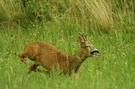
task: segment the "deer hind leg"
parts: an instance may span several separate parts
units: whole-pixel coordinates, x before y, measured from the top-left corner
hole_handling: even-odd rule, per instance
[[[35,63],[34,65],[33,63],[33,65],[29,67],[29,73],[28,71],[29,75],[31,71],[32,71],[36,72],[36,69],[39,65]],[[38,68],[38,73],[40,71]]]
[[[25,64],[26,64],[27,67],[30,68],[30,66],[28,62],[24,59],[26,57],[24,53],[20,54],[18,54],[19,57],[21,61]]]

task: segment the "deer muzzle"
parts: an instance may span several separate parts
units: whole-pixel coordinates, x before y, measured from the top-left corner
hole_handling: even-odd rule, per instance
[[[97,52],[98,54],[99,52],[97,49],[91,52],[92,57],[93,56],[97,56]]]

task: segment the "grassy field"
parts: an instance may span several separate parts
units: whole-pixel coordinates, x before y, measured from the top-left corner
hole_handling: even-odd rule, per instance
[[[27,19],[23,19],[22,23],[18,23],[18,19],[14,15],[18,16],[21,15],[22,17],[26,15],[22,15],[15,12],[12,15],[10,11],[6,11],[10,13],[5,13],[0,21],[0,81],[0,89],[134,89],[135,87],[135,50],[134,52],[135,46],[135,19],[134,8],[122,9],[122,12],[120,8],[123,6],[119,6],[119,9],[114,8],[110,8],[114,6],[112,6],[103,0],[103,2],[94,2],[97,0],[93,0],[93,5],[90,5],[89,0],[85,0],[85,2],[80,1],[74,2],[71,0],[70,4],[72,8],[69,7],[61,1],[62,5],[64,5],[60,7],[66,7],[63,9],[68,11],[62,15],[63,12],[55,14],[51,12],[50,13],[46,12],[47,14],[51,14],[51,21],[44,21],[41,23],[36,24],[36,22],[31,22],[29,26]],[[20,60],[17,55],[18,53],[22,52],[24,47],[28,44],[32,42],[39,41],[47,42],[56,46],[56,47],[69,54],[73,54],[79,49],[78,34],[80,32],[85,32],[90,40],[93,44],[100,52],[98,56],[89,58],[84,62],[80,69],[79,78],[75,80],[70,76],[58,75],[54,73],[51,77],[43,73],[33,72],[29,75],[27,68]],[[1,7],[6,8],[6,5],[3,4],[4,0],[0,1]],[[109,13],[115,9],[115,14],[111,17]],[[9,9],[0,9],[0,13],[4,11]],[[72,6],[75,2],[78,9]],[[98,12],[97,9],[103,9],[103,12]],[[83,6],[85,4],[87,9],[84,9]],[[80,13],[79,15],[77,11],[79,9]],[[14,0],[11,0],[13,5]],[[101,5],[98,7],[98,3]],[[16,8],[10,8],[13,10]],[[21,14],[20,8],[18,8]],[[73,11],[75,13],[69,13]],[[132,3],[134,1],[130,0]],[[17,7],[19,5],[14,5]],[[46,4],[48,5],[52,3]],[[90,20],[90,16],[92,16]],[[38,67],[42,69],[42,67]],[[53,9],[54,11],[54,5]],[[50,8],[47,9],[50,10]]]

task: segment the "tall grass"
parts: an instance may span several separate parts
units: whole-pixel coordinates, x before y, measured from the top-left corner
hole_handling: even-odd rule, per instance
[[[86,7],[88,10],[91,15],[92,13],[93,19],[92,17],[93,21],[96,20],[97,24],[102,25],[100,26],[104,28],[108,28],[112,26],[113,26],[113,14],[112,9],[109,5],[109,3],[108,3],[104,0],[100,1],[102,0],[90,0],[92,1],[89,0],[85,0],[85,3],[87,7]]]
[[[4,23],[4,25],[9,26],[6,24],[10,24],[10,26],[14,26],[16,23],[16,21],[20,20],[17,18],[24,18],[20,16],[23,16],[24,13],[22,12],[21,7],[21,3],[18,2],[20,1],[15,0],[17,1],[13,0],[8,1],[10,0],[1,0],[0,3],[0,8],[1,6],[0,13],[1,14],[0,17],[1,27]]]

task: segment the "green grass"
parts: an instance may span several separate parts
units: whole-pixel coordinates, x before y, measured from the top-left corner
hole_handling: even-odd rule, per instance
[[[63,0],[57,2],[53,1],[43,0],[43,2],[40,2],[37,0],[32,1],[28,0],[27,7],[24,9],[20,1],[14,0],[1,0],[0,3],[0,37],[0,88],[3,89],[134,89],[135,87],[135,39],[135,20],[134,22],[135,17],[134,10],[135,12],[134,1],[132,0],[96,0],[76,0],[78,1],[70,0],[65,1]],[[85,32],[90,40],[93,44],[100,52],[97,57],[88,58],[81,67],[79,74],[79,79],[75,80],[71,77],[67,76],[54,74],[50,77],[45,74],[32,72],[31,74],[28,74],[28,70],[26,66],[20,60],[17,55],[18,53],[22,52],[24,47],[31,42],[40,41],[46,42],[52,44],[61,50],[69,54],[73,54],[79,49],[78,36],[78,32]],[[37,18],[43,19],[40,23]],[[33,16],[33,11],[38,14]],[[43,69],[42,67],[39,68]]]
[[[135,62],[134,58],[135,58],[134,46],[135,42],[131,39],[129,39],[132,34],[128,34],[121,32],[117,33],[105,34],[97,35],[99,34],[92,34],[87,31],[89,30],[84,30],[82,31],[87,32],[88,37],[94,45],[98,48],[100,52],[99,56],[93,58],[89,58],[85,61],[81,67],[80,74],[79,78],[77,80],[73,80],[72,77],[66,76],[61,75],[59,76],[54,75],[50,77],[46,75],[41,73],[37,73],[33,72],[29,75],[26,73],[28,72],[27,68],[20,60],[17,56],[16,54],[20,53],[23,49],[26,44],[36,41],[40,41],[47,42],[53,44],[60,49],[70,54],[72,54],[79,49],[78,39],[78,32],[81,30],[74,30],[70,33],[64,29],[63,30],[59,29],[59,25],[54,24],[49,27],[39,28],[39,27],[31,29],[24,31],[21,28],[17,30],[13,29],[1,30],[0,35],[1,35],[0,44],[1,49],[0,52],[1,57],[0,58],[0,85],[1,89],[55,89],[83,89],[81,88],[90,89],[134,89],[135,85],[134,86],[135,80]]]

